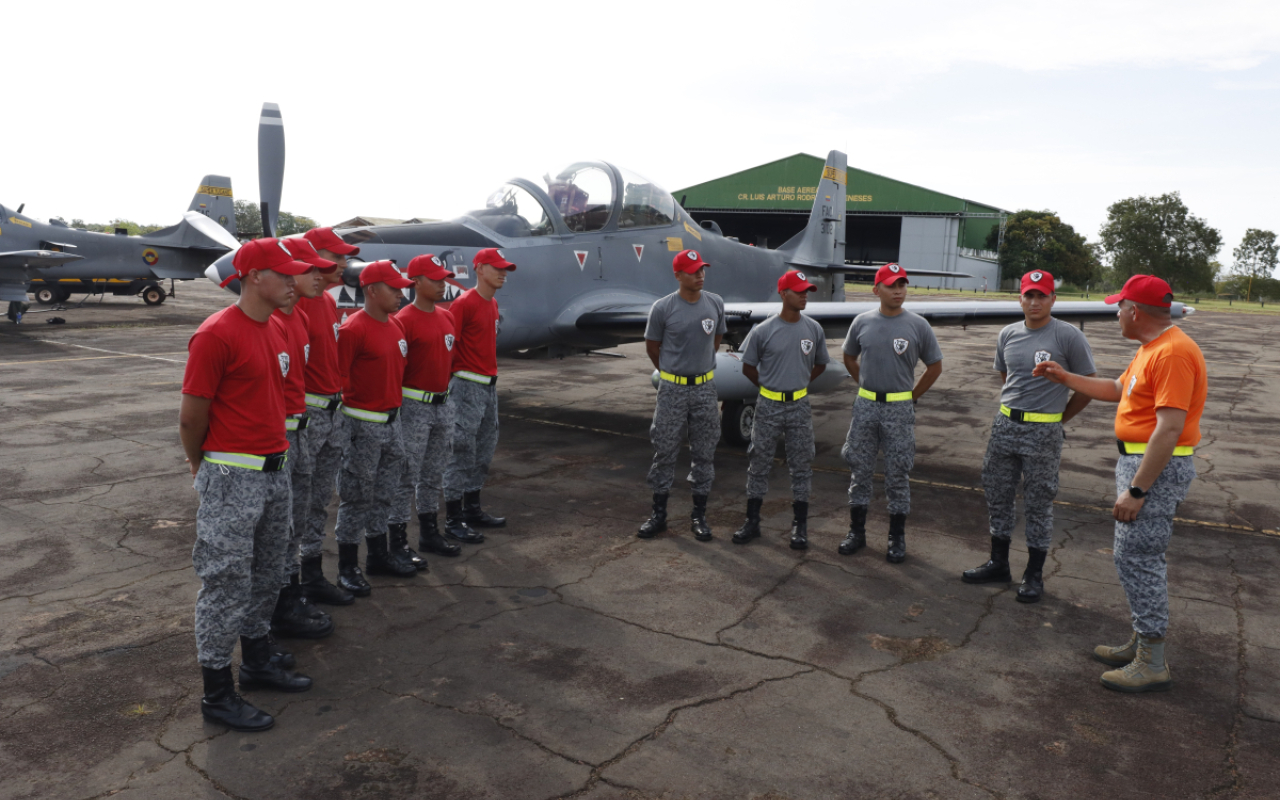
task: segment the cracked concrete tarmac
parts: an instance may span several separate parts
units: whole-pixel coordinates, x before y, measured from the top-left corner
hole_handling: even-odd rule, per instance
[[[745,508],[745,452],[722,443],[709,516],[717,537],[706,545],[688,535],[683,482],[672,497],[672,531],[648,542],[632,535],[647,511],[648,424],[654,398],[640,347],[619,348],[625,359],[503,360],[501,440],[485,502],[511,522],[457,559],[430,558],[431,572],[406,580],[376,579],[373,596],[334,610],[336,634],[316,642],[288,642],[316,687],[300,695],[252,694],[279,721],[267,734],[242,735],[202,724],[191,622],[197,581],[189,564],[197,502],[177,443],[176,416],[185,343],[197,324],[227,297],[211,287],[183,285],[179,297],[154,310],[123,298],[67,313],[69,325],[0,328],[0,671],[0,798],[261,798],[899,798],[1274,797],[1280,781],[1280,636],[1273,585],[1279,566],[1280,360],[1274,354],[1280,318],[1203,314],[1185,324],[1210,361],[1210,394],[1194,482],[1170,548],[1173,693],[1126,697],[1103,690],[1089,649],[1127,636],[1127,609],[1111,562],[1112,408],[1095,403],[1068,427],[1045,601],[1019,606],[1009,586],[964,586],[957,575],[985,558],[987,538],[979,474],[998,386],[990,367],[995,328],[940,329],[944,375],[920,407],[907,562],[891,566],[882,557],[887,516],[879,490],[870,514],[871,546],[851,558],[834,553],[847,525],[845,467],[838,454],[849,418],[850,391],[815,397],[817,456],[808,552],[790,551],[784,467],[778,466],[763,511],[765,535],[745,548],[728,542]],[[1087,328],[1102,374],[1118,374],[1134,349],[1107,323]],[[1015,539],[1015,571],[1026,547]]]

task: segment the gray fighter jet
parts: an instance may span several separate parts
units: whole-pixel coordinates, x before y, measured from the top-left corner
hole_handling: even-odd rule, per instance
[[[231,182],[227,177],[208,175],[201,182],[186,213],[178,224],[141,236],[128,236],[122,229],[111,235],[69,227],[59,220],[45,223],[0,205],[0,301],[9,301],[11,318],[31,289],[41,303],[63,302],[74,291],[85,291],[105,285],[116,294],[143,294],[148,304],[162,303],[165,295],[158,282],[166,279],[183,280],[198,279],[215,259],[237,246]]]
[[[877,268],[843,263],[846,180],[846,154],[833,150],[825,162],[806,229],[775,250],[744,245],[721,234],[714,222],[696,223],[668,192],[646,178],[603,161],[581,161],[537,182],[516,177],[494,190],[482,206],[446,222],[356,228],[336,231],[343,239],[360,247],[359,257],[367,262],[388,259],[405,266],[413,256],[430,252],[445,259],[456,276],[452,283],[457,294],[475,283],[470,261],[477,250],[495,246],[518,267],[498,297],[501,309],[498,345],[500,352],[532,352],[554,356],[603,349],[642,339],[648,312],[654,301],[678,288],[671,266],[673,254],[690,247],[710,263],[705,288],[724,297],[729,325],[727,341],[737,346],[753,326],[781,310],[775,283],[784,270],[799,269],[820,291],[804,312],[821,323],[831,338],[842,338],[855,315],[878,307],[878,303],[844,302],[845,275],[868,277]],[[718,353],[715,385],[724,404],[725,433],[738,442],[748,438],[758,389],[743,376],[738,353]],[[935,325],[1004,325],[1024,318],[1018,302],[1017,301],[913,301],[908,307]],[[278,111],[266,118],[260,130],[259,173],[264,185],[280,186],[283,173],[283,132]],[[1099,302],[1058,302],[1053,314],[1067,321],[1115,318],[1115,307]],[[350,307],[360,304],[358,262],[346,270],[339,304]],[[835,387],[848,375],[841,364],[832,364],[811,388],[815,393]],[[219,284],[234,272],[229,254],[211,266],[206,275]],[[967,275],[911,270],[910,275]],[[1175,318],[1194,310],[1176,303]],[[262,148],[265,128],[271,147]]]

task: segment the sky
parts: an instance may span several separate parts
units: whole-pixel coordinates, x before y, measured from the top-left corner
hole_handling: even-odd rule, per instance
[[[204,174],[230,175],[237,199],[257,200],[256,129],[263,101],[280,104],[288,144],[282,208],[329,224],[357,215],[449,218],[482,205],[489,192],[510,177],[540,178],[580,159],[606,159],[674,190],[800,152],[845,151],[849,165],[1005,209],[1051,209],[1093,241],[1112,202],[1179,190],[1189,209],[1223,232],[1223,264],[1248,227],[1280,231],[1280,158],[1280,4],[1247,0],[1127,2],[814,2],[642,4],[385,2],[285,4],[228,0],[216,3],[19,4],[6,12],[9,113],[0,135],[5,155],[0,201],[36,217],[171,224],[179,219]]]

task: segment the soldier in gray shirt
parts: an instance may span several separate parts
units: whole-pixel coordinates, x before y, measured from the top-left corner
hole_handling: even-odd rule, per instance
[[[1032,375],[1036,365],[1048,361],[1063,364],[1070,372],[1093,376],[1096,372],[1089,344],[1080,329],[1050,316],[1056,297],[1053,276],[1039,269],[1022,276],[1020,298],[1025,321],[1007,326],[998,335],[994,369],[1001,373],[1004,383],[983,466],[983,482],[990,518],[991,556],[984,565],[963,572],[962,580],[967,583],[1011,582],[1008,554],[1016,519],[1015,494],[1019,480],[1023,480],[1028,563],[1015,599],[1024,603],[1038,602],[1043,592],[1043,566],[1052,540],[1054,499],[1058,490],[1064,422],[1076,415],[1089,403],[1089,396],[1078,393],[1072,395],[1066,386]]]
[[[692,507],[691,529],[698,541],[709,541],[713,536],[705,517],[709,492],[714,476],[714,454],[720,435],[720,420],[714,378],[716,352],[727,329],[722,298],[702,290],[707,264],[695,250],[684,250],[673,258],[673,268],[680,290],[655,302],[650,310],[645,336],[647,353],[661,377],[651,430],[654,458],[647,480],[653,493],[651,517],[640,526],[638,538],[651,538],[666,529],[667,503],[683,432],[687,428],[691,454]]]
[[[914,402],[930,388],[942,371],[942,354],[930,325],[923,318],[902,308],[908,289],[907,271],[895,263],[878,269],[873,290],[881,302],[880,308],[856,316],[843,345],[844,363],[860,386],[842,455],[851,469],[849,496],[851,523],[849,532],[838,548],[843,556],[854,553],[865,545],[865,523],[872,492],[872,479],[878,451],[885,450],[885,485],[890,517],[886,560],[898,564],[905,559],[905,519],[910,507],[909,473],[915,461]],[[914,377],[917,360],[927,367],[917,383]]]
[[[761,389],[756,406],[749,456],[747,488],[748,497],[746,522],[732,537],[734,543],[743,544],[760,535],[760,512],[778,440],[782,437],[792,484],[793,516],[790,545],[792,549],[807,549],[807,514],[815,449],[811,410],[807,392],[810,382],[824,371],[829,360],[823,329],[817,322],[801,313],[807,304],[808,294],[817,288],[800,272],[788,271],[778,280],[778,289],[783,305],[781,312],[755,327],[749,335],[743,349],[743,374]]]

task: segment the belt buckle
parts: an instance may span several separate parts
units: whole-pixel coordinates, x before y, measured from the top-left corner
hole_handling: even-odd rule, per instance
[[[882,403],[887,403],[888,401],[886,392],[875,392],[875,402]]]
[[[394,421],[397,417],[401,407],[396,407],[386,412],[387,416],[386,423],[390,423]]]
[[[1014,421],[1020,423],[1024,423],[1024,413],[1022,410],[1014,409],[1010,409],[1010,418]]]
[[[283,468],[284,464],[287,459],[287,454],[281,453],[264,456],[263,472],[274,472],[279,471]]]

